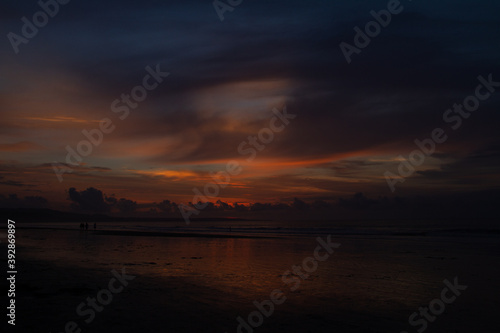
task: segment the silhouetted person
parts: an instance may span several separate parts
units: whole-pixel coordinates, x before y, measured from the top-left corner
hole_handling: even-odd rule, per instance
[[[94,223],[94,230],[96,230],[96,223]]]
[[[85,227],[87,231],[88,229],[89,225],[88,227],[88,222],[86,222]]]

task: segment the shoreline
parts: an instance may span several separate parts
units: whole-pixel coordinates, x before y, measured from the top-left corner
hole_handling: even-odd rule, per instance
[[[45,230],[68,231],[75,231],[101,236],[124,236],[147,237],[180,237],[203,238],[233,238],[256,239],[275,239],[281,237],[271,236],[244,235],[237,233],[231,234],[231,231],[226,234],[222,233],[207,233],[185,232],[172,232],[150,231],[120,230],[84,230],[65,228],[43,227],[18,227],[17,230]],[[1,229],[7,229],[5,228],[0,228]]]
[[[279,237],[267,236],[257,236],[249,235],[233,234],[235,235],[227,234],[198,233],[188,232],[168,232],[146,231],[130,231],[101,230],[91,231],[96,235],[123,236],[133,236],[156,237],[183,237],[206,238],[237,238],[254,239],[267,238],[265,239],[273,238],[277,238]]]

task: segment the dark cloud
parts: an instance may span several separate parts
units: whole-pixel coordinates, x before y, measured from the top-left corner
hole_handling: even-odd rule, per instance
[[[137,208],[137,203],[134,201],[122,198],[121,199],[117,201],[116,206],[121,213],[130,213],[134,212]]]
[[[21,198],[16,194],[10,194],[6,196],[0,194],[0,208],[22,208],[26,209],[31,208],[47,208],[49,203],[47,199],[41,196],[28,196]]]
[[[0,181],[1,186],[2,185],[12,186],[21,187],[25,187],[27,186],[31,187],[35,185],[27,184],[22,182],[16,181],[8,180],[6,181]]]
[[[77,209],[96,212],[104,212],[109,211],[109,206],[106,201],[102,191],[101,191],[91,187],[87,189],[82,191],[78,191],[74,188],[70,188],[68,191],[69,200],[71,200],[75,205],[73,206]]]
[[[474,186],[478,188],[490,186],[495,187],[500,186],[498,175],[498,170],[497,166],[500,165],[500,145],[496,143],[471,152],[464,157],[453,162],[442,165],[438,170],[417,171],[417,176],[430,183],[442,183],[446,182],[450,184],[459,185],[465,185]]]

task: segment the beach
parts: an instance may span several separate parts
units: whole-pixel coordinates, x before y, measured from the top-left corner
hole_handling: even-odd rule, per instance
[[[247,233],[246,237],[228,232],[208,233],[198,232],[179,237],[163,232],[148,232],[133,230],[84,231],[61,228],[19,228],[17,232],[17,243],[16,332],[64,332],[69,322],[70,331],[81,332],[193,332],[238,332],[238,316],[248,322],[248,316],[257,309],[255,303],[264,304],[274,290],[282,291],[281,299],[286,298],[281,304],[274,304],[271,314],[257,327],[239,327],[242,332],[418,332],[408,321],[409,316],[440,296],[446,279],[452,283],[455,278],[467,288],[432,322],[428,322],[426,332],[498,332],[499,325],[494,318],[500,307],[498,281],[500,270],[497,265],[500,254],[499,236],[486,233],[443,235],[399,234],[367,235],[342,233],[331,235],[331,240],[340,245],[310,273],[287,274],[313,254],[318,244],[318,237],[327,240],[328,235],[319,233],[288,236],[281,233]],[[86,305],[88,298],[100,299],[107,303],[91,317],[91,306]],[[81,303],[80,313],[87,311],[85,315],[78,315],[77,310]]]

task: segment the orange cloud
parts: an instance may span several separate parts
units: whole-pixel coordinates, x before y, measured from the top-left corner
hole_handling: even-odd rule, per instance
[[[73,117],[58,116],[50,117],[33,117],[25,116],[27,117],[22,117],[22,119],[27,120],[39,121],[52,122],[70,122],[75,123],[73,122],[80,123],[99,123],[100,120],[91,120],[81,119]]]
[[[19,142],[10,144],[0,144],[0,151],[5,152],[22,152],[38,150],[45,149],[44,147],[39,145],[32,142],[25,141],[21,141],[23,142]]]
[[[173,179],[177,180],[186,179],[198,179],[200,178],[198,174],[192,171],[166,170],[131,170],[134,172],[138,174],[150,176],[155,177],[161,177]]]

